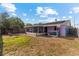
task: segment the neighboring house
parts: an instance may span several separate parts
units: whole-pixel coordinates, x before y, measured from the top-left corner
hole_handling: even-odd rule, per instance
[[[35,35],[33,34],[38,35],[43,35],[56,36],[61,36],[66,37],[70,26],[71,26],[71,24],[70,20],[65,20],[63,21],[59,21],[47,23],[42,24],[38,24],[30,26],[26,26],[25,29],[26,33],[30,35],[31,34],[32,34]]]

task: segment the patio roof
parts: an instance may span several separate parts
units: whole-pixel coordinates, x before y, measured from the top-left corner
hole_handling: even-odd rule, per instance
[[[39,27],[37,26],[41,27],[52,26],[61,26],[59,25],[66,23],[64,22],[69,22],[70,24],[70,20],[66,20],[62,21],[59,21],[47,23],[35,24],[31,26],[24,26],[27,27]]]

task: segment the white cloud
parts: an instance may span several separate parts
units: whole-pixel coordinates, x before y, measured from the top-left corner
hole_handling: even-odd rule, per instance
[[[36,12],[38,13],[36,14],[40,14],[44,11],[43,7],[37,7]]]
[[[54,22],[56,18],[49,18],[45,21],[50,22]]]
[[[35,21],[35,19],[32,19],[32,21]]]
[[[61,17],[65,19],[66,17],[65,16]]]
[[[67,16],[70,18],[72,18],[72,16]]]
[[[27,14],[25,13],[22,14],[23,16],[27,16]]]
[[[58,12],[54,9],[47,7],[37,7],[36,11],[37,15],[41,16],[42,17],[47,17],[49,15],[58,15]]]
[[[40,17],[47,17],[47,15],[40,15]]]
[[[68,20],[72,17],[71,16],[65,17],[67,16],[64,16],[60,19],[63,20]],[[70,17],[70,18],[69,19],[69,17]]]
[[[0,5],[4,8],[6,12],[10,14],[10,16],[17,16],[15,12],[16,12],[16,8],[14,4],[10,3],[1,3]]]
[[[69,17],[63,16],[61,20],[69,20],[70,15]]]
[[[72,14],[74,12],[70,11],[69,14]]]
[[[46,19],[40,19],[39,22],[54,22],[56,18],[52,18],[50,17]]]
[[[2,3],[1,5],[6,11],[7,12],[13,12],[13,14],[16,10],[16,8],[14,4],[8,3]]]
[[[71,10],[75,13],[79,13],[79,7],[75,7]]]
[[[30,21],[35,21],[35,19],[28,19],[27,17],[26,21],[32,20]]]
[[[45,10],[45,14],[48,14],[46,15],[51,14],[58,15],[58,14],[54,9],[48,8]]]
[[[26,19],[27,22],[29,19]]]
[[[11,13],[11,15],[16,16],[18,16],[14,13]]]

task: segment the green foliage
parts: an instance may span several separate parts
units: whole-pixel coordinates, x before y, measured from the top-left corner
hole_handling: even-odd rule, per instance
[[[0,28],[4,29],[2,28],[8,28],[9,27],[8,24],[8,19],[9,15],[5,12],[6,13],[1,13],[0,16],[1,16],[0,19],[1,23],[0,21]]]
[[[1,23],[0,21],[0,29],[2,29],[2,31],[8,30],[11,29],[15,29],[13,28],[17,29],[21,29],[24,28],[24,24],[22,20],[20,18],[16,17],[11,17],[7,14],[9,13],[4,12],[6,13],[1,13],[0,16],[1,16],[0,19]]]
[[[69,28],[68,36],[75,36],[73,37],[77,36],[77,29],[72,27]]]
[[[8,46],[13,46],[11,45],[21,46],[28,43],[31,38],[27,36],[23,35],[19,35],[17,36],[11,36],[7,38],[4,39],[4,43],[6,44],[3,45]]]
[[[24,23],[23,22],[20,18],[16,17],[12,17],[10,18],[9,19],[10,27],[22,28],[24,27]]]

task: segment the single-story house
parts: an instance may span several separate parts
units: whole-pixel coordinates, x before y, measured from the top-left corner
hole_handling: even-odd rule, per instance
[[[70,20],[65,20],[63,21],[58,21],[47,23],[42,23],[44,24],[40,23],[42,24],[37,24],[30,26],[25,26],[25,30],[27,34],[32,35],[44,35],[57,36],[61,36],[66,37],[69,29],[71,25],[71,24]]]

